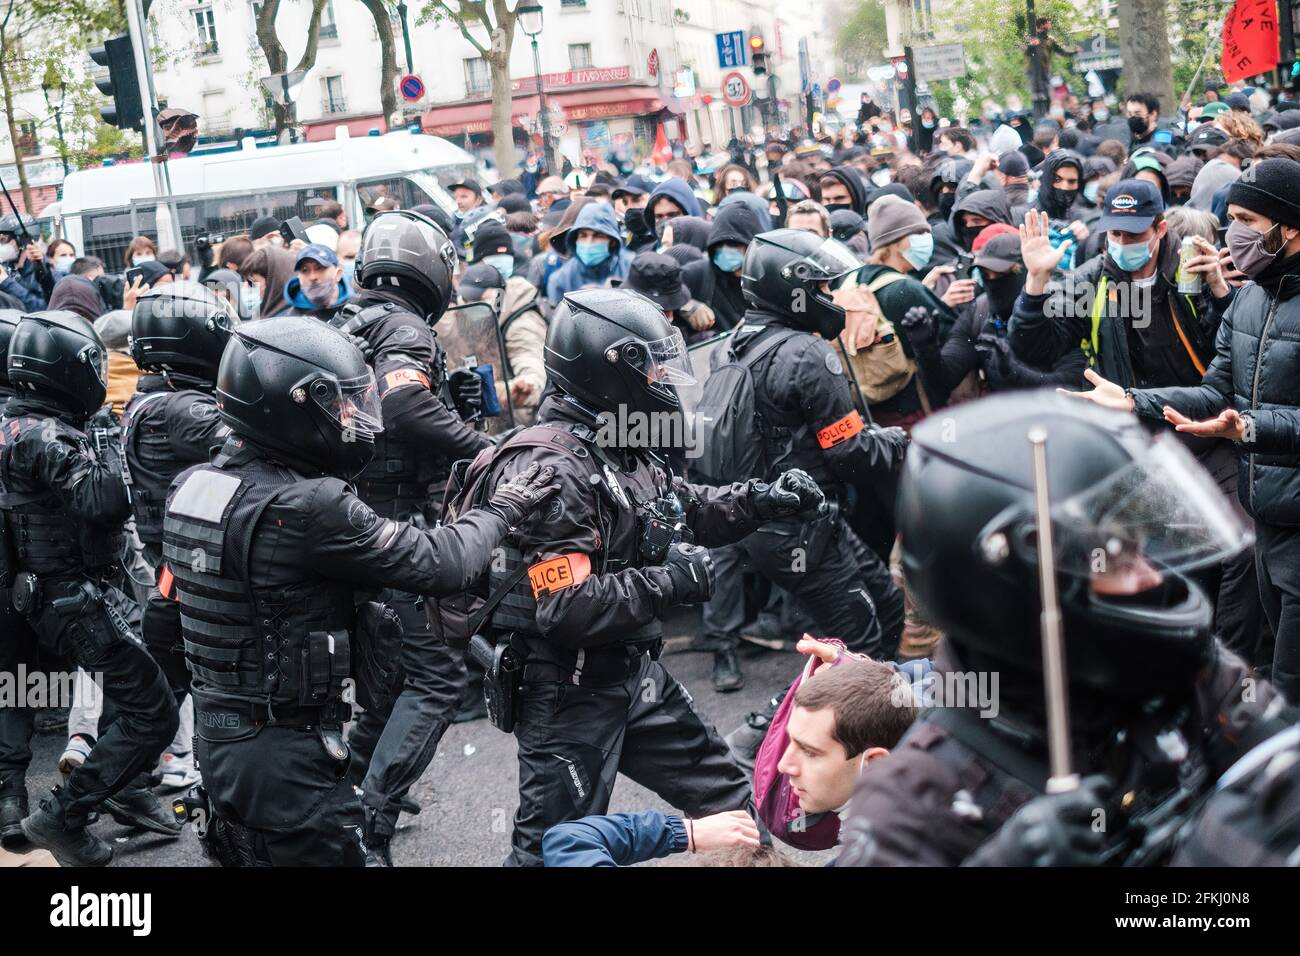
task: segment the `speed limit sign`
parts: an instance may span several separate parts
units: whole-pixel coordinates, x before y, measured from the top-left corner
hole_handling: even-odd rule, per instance
[[[731,107],[742,107],[749,103],[751,96],[751,91],[748,83],[741,73],[733,71],[724,77],[722,86],[724,102]]]

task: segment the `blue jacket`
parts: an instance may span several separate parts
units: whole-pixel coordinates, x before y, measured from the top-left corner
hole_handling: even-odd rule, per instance
[[[316,306],[302,293],[300,279],[296,275],[285,284],[284,298],[291,305],[292,309],[281,314],[314,316],[327,319],[350,300],[351,290],[344,278],[339,281],[339,294],[334,304],[324,308]]]
[[[41,292],[33,289],[11,270],[4,280],[0,284],[0,290],[14,297],[22,302],[25,310],[29,312],[37,312],[45,309],[47,301]]]
[[[703,211],[697,198],[686,181],[676,177],[670,177],[658,185],[651,194],[646,206],[647,216],[652,215],[652,211],[659,197],[666,196],[682,209],[687,216],[703,217]]]
[[[568,235],[575,238],[580,230],[587,229],[609,236],[616,245],[616,251],[600,265],[593,267],[585,266],[575,254],[550,276],[546,284],[547,297],[552,305],[558,305],[565,294],[584,288],[607,286],[611,279],[625,279],[635,256],[623,247],[622,231],[617,222],[612,205],[602,202],[586,204],[579,212]]]
[[[602,867],[627,866],[684,851],[688,848],[688,833],[682,817],[651,811],[590,816],[555,825],[544,834],[542,844],[544,865],[548,867]]]

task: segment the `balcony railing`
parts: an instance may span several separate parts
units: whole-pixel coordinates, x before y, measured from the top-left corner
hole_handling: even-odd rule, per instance
[[[346,98],[342,96],[330,96],[325,103],[325,112],[328,114],[339,114],[347,112]]]

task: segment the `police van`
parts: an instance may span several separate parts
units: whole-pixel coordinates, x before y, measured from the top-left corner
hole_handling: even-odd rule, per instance
[[[335,139],[320,142],[259,148],[249,137],[237,149],[168,160],[172,202],[187,252],[193,256],[199,246],[218,243],[222,238],[247,231],[255,220],[267,215],[279,222],[296,215],[310,225],[312,206],[324,200],[338,201],[347,212],[349,224],[362,228],[368,206],[384,196],[395,198],[403,208],[428,203],[453,211],[456,205],[445,187],[475,175],[474,156],[446,140],[409,130],[352,138],[345,127],[337,127]],[[110,272],[122,268],[124,252],[134,235],[155,237],[162,249],[171,243],[158,234],[158,206],[151,163],[139,161],[69,173],[65,181],[60,212],[61,232],[81,254],[101,257]]]

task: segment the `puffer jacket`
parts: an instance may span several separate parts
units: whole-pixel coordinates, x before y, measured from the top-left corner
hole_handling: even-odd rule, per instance
[[[548,326],[541,312],[538,290],[521,276],[512,276],[506,283],[499,315],[509,368],[512,379],[523,379],[534,386],[534,391],[526,402],[514,408],[520,424],[531,424],[535,419],[537,406],[546,383],[544,360],[544,347]]]
[[[1161,420],[1166,404],[1195,420],[1211,419],[1230,406],[1249,419],[1246,438],[1239,446],[1238,495],[1247,512],[1258,520],[1274,526],[1300,527],[1300,396],[1295,385],[1300,379],[1300,263],[1300,254],[1277,266],[1275,276],[1243,285],[1220,323],[1216,343],[1216,353],[1199,387],[1157,388],[1131,392],[1138,416]]]

